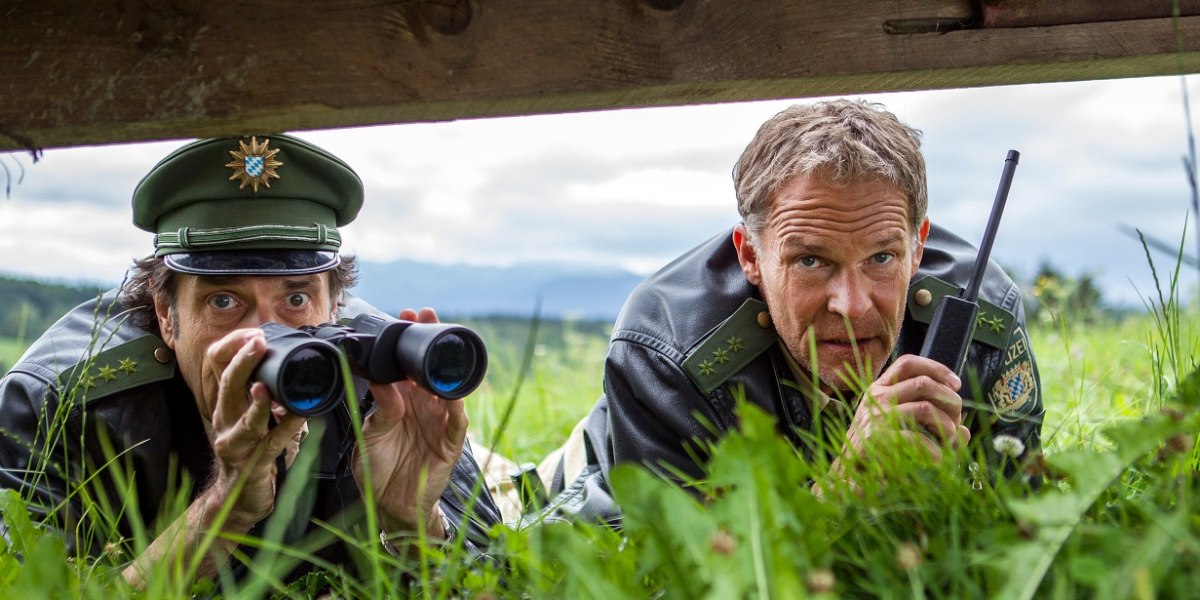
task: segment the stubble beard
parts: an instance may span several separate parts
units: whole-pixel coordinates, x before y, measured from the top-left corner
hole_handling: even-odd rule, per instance
[[[797,360],[797,364],[810,374],[815,373],[822,392],[828,395],[842,397],[855,396],[868,386],[882,373],[884,361],[876,361],[870,356],[861,355],[858,364],[845,363],[838,365],[827,364],[823,362],[819,362],[819,368],[814,368],[807,353]],[[860,373],[860,363],[862,368]]]
[[[866,390],[882,373],[888,362],[889,358],[894,352],[899,340],[899,329],[901,321],[897,321],[897,332],[887,340],[885,351],[878,357],[870,356],[860,347],[853,362],[839,364],[829,364],[835,361],[820,361],[818,356],[818,363],[815,369],[809,354],[809,346],[802,341],[803,347],[800,353],[793,352],[793,356],[800,367],[811,376],[815,373],[822,393],[845,399],[856,397]]]

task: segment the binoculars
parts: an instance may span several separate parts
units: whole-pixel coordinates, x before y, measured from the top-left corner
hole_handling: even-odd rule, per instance
[[[252,375],[252,380],[265,383],[275,399],[291,413],[306,416],[318,416],[331,411],[344,400],[345,391],[340,358],[345,357],[353,374],[375,383],[389,383],[408,379],[443,399],[459,399],[473,392],[483,380],[487,362],[486,348],[481,338],[470,329],[456,324],[418,323],[368,314],[363,314],[346,321],[296,329],[269,322],[261,327],[266,334],[267,353]]]

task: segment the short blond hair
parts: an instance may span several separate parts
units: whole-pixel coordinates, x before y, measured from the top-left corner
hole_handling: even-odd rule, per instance
[[[910,232],[916,232],[926,215],[928,201],[925,163],[920,150],[920,131],[906,125],[879,103],[840,99],[805,105],[794,105],[778,113],[762,125],[735,165],[733,175],[739,213],[754,238],[760,234],[770,199],[783,184],[798,175],[816,175],[831,183],[841,184],[881,179],[894,185],[907,196]]]

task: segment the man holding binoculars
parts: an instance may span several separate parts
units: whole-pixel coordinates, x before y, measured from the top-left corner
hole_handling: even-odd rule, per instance
[[[401,311],[399,322],[344,294],[355,281],[353,258],[337,255],[341,240],[336,228],[352,221],[362,205],[362,182],[347,164],[318,147],[285,135],[199,140],[168,155],[138,185],[133,198],[134,224],[155,234],[155,255],[138,261],[123,287],[75,309],[37,340],[0,383],[0,487],[23,491],[37,520],[59,530],[81,554],[137,550],[122,544],[135,536],[137,519],[151,529],[153,540],[123,571],[127,579],[139,585],[152,561],[203,553],[200,576],[213,576],[227,566],[237,575],[245,567],[228,558],[238,544],[229,538],[256,533],[277,506],[287,475],[307,478],[292,521],[301,523],[289,544],[315,528],[309,518],[361,530],[367,522],[361,490],[372,489],[378,535],[387,551],[396,552],[402,538],[438,540],[461,535],[469,548],[486,543],[485,530],[501,520],[465,439],[468,421],[461,398],[478,385],[486,360],[482,344],[468,329],[440,327],[433,309]],[[319,449],[312,474],[288,471],[301,447],[312,444]],[[190,503],[172,522],[156,524],[156,518],[181,487]],[[339,366],[343,355],[359,379],[358,398],[344,399]],[[321,560],[347,563],[350,549],[331,543],[315,552]],[[115,522],[98,523],[94,504],[83,499],[103,498],[120,516]],[[363,446],[354,443],[354,407],[362,407]],[[210,544],[204,539],[213,529],[222,533]],[[333,325],[342,316],[359,318]]]

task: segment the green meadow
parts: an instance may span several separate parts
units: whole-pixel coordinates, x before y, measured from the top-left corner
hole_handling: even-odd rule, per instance
[[[691,495],[634,467],[614,472],[614,490],[625,511],[623,532],[587,523],[542,523],[531,516],[519,526],[496,528],[486,559],[471,555],[458,546],[420,545],[416,554],[397,559],[382,550],[375,536],[350,537],[365,558],[355,567],[328,567],[291,582],[282,577],[297,561],[311,559],[304,545],[284,546],[268,525],[263,538],[242,540],[245,546],[260,548],[253,575],[237,583],[197,580],[193,563],[180,560],[159,563],[143,592],[126,586],[119,572],[149,539],[118,540],[100,557],[70,555],[57,537],[25,518],[24,500],[17,493],[0,494],[0,510],[8,527],[6,548],[0,551],[0,597],[172,598],[205,597],[468,598],[1186,598],[1200,588],[1200,491],[1195,440],[1200,427],[1200,323],[1194,303],[1185,308],[1167,281],[1142,312],[1117,316],[1071,309],[1041,311],[1029,321],[1046,405],[1043,454],[1018,469],[1031,476],[1007,479],[967,467],[981,461],[975,446],[937,463],[900,445],[856,466],[860,488],[853,490],[828,474],[828,457],[805,458],[777,437],[767,416],[745,408],[742,431],[717,443],[709,472]],[[609,323],[485,319],[462,321],[479,331],[489,345],[490,367],[485,385],[468,400],[473,440],[519,462],[536,462],[559,445],[600,394]],[[23,344],[0,338],[0,363],[11,366]],[[839,441],[835,435],[823,454],[837,453]],[[314,458],[302,452],[297,465]],[[1031,488],[1029,478],[1045,481]]]

